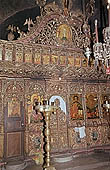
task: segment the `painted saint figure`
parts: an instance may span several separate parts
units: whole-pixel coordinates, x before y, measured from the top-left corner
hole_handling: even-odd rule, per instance
[[[73,98],[73,102],[70,109],[70,114],[72,119],[79,119],[83,118],[83,111],[82,106],[79,102],[78,100],[78,96],[74,96]]]
[[[20,115],[20,103],[16,97],[12,98],[12,100],[8,102],[8,116],[11,117],[19,117]]]
[[[86,103],[87,117],[87,118],[91,119],[89,118],[98,118],[99,116],[98,103],[98,99],[96,94],[88,94],[86,97]]]
[[[72,40],[72,31],[70,26],[65,24],[60,25],[57,29],[57,33],[56,35],[58,39],[58,40],[63,41],[67,41],[71,42]]]

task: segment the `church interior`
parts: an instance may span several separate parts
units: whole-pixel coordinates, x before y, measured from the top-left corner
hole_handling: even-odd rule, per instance
[[[30,170],[42,170],[98,170],[101,168],[104,170],[109,170],[110,166],[110,0],[19,0],[0,0],[0,170]]]

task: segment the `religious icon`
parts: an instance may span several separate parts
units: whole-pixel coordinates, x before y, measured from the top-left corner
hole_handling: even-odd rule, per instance
[[[8,117],[20,117],[21,113],[20,112],[20,101],[15,97],[13,97],[11,101],[8,102]]]
[[[36,52],[35,51],[34,63],[37,64],[41,64],[41,54]]]
[[[97,95],[95,94],[89,94],[87,95],[86,96],[86,104],[87,114],[87,118],[98,118],[99,116],[98,106],[98,102]]]
[[[7,50],[5,54],[5,60],[10,61],[12,61],[12,51],[11,50]]]
[[[77,67],[80,67],[81,65],[81,58],[80,57],[76,57],[74,61],[74,65]]]
[[[32,63],[32,53],[28,52],[26,52],[25,55],[25,62]]]
[[[71,26],[65,25],[67,24],[63,24],[61,25],[57,28],[57,32],[56,37],[57,35],[58,40],[63,41],[72,41],[72,31],[70,27]]]
[[[43,64],[49,64],[50,62],[50,56],[48,55],[44,55],[42,56],[43,60]]]
[[[28,124],[36,122],[37,124],[37,122],[41,122],[42,120],[42,115],[39,111],[38,113],[35,108],[37,103],[38,103],[43,100],[42,99],[43,96],[38,96],[37,94],[33,94],[30,99],[32,100],[28,102]]]
[[[82,67],[87,67],[87,59],[83,58],[82,61]]]
[[[74,57],[72,56],[68,56],[68,65],[74,65]]]
[[[60,65],[65,65],[66,63],[66,57],[64,56],[60,56]]]
[[[52,55],[51,58],[51,63],[53,64],[57,64],[58,62],[58,56],[54,55]]]
[[[82,97],[77,95],[76,93],[76,95],[72,95],[70,98],[70,115],[72,119],[83,119],[84,118],[82,105],[81,100],[82,102]]]
[[[16,54],[16,62],[23,62],[23,52],[19,52],[17,53]]]

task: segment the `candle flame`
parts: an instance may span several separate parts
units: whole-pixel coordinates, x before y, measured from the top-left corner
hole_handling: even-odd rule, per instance
[[[98,22],[96,18],[95,23],[95,25],[96,27]]]

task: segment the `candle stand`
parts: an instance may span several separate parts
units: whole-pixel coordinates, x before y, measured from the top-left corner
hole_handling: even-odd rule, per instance
[[[44,147],[45,145],[44,154],[44,160],[45,164],[43,166],[43,170],[56,170],[55,167],[53,167],[50,163],[50,116],[53,111],[54,113],[56,109],[56,105],[55,107],[53,102],[52,101],[51,105],[47,104],[47,101],[43,101],[43,104],[39,103],[36,104],[35,109],[38,113],[39,112],[43,113],[44,121]]]

